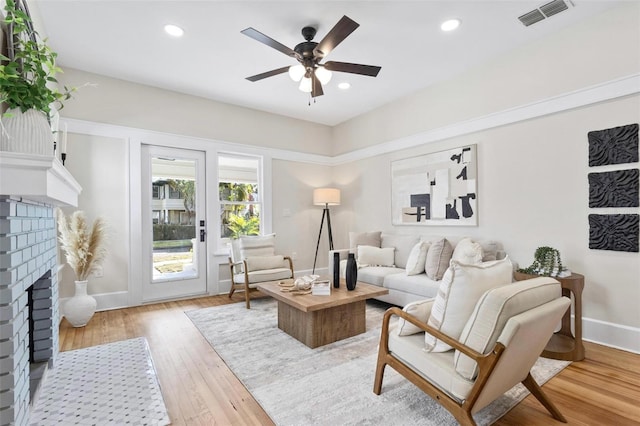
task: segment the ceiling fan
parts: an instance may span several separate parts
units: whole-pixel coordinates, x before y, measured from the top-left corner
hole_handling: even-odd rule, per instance
[[[299,43],[292,49],[267,36],[251,27],[240,32],[297,60],[299,64],[276,69],[252,76],[246,79],[253,82],[284,73],[288,71],[293,81],[300,81],[300,90],[311,93],[312,98],[324,95],[322,85],[328,83],[331,77],[331,71],[342,72],[374,77],[378,75],[382,67],[376,66],[330,61],[321,64],[320,61],[327,55],[360,25],[347,16],[343,16],[319,43],[312,41],[316,34],[316,28],[309,26],[302,28],[302,34],[306,41]]]

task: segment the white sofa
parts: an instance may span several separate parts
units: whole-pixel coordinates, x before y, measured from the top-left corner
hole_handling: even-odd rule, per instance
[[[376,246],[376,242],[379,241],[379,248],[393,248],[393,266],[364,266],[359,262],[357,278],[359,282],[363,282],[388,289],[389,294],[376,298],[382,301],[403,307],[409,303],[435,297],[441,281],[429,277],[425,272],[414,275],[408,275],[406,269],[408,259],[414,246],[421,241],[431,243],[446,238],[454,250],[458,243],[466,237],[456,237],[430,236],[392,234],[379,232],[357,233],[350,232],[350,248],[329,251],[328,275],[333,276],[333,267],[334,253],[339,253],[340,259],[340,274],[344,279],[347,257],[350,252],[358,256],[359,246]],[[483,261],[503,259],[506,255],[501,244],[492,240],[473,239],[483,248]],[[359,241],[366,243],[359,245]],[[375,237],[379,234],[379,240]]]

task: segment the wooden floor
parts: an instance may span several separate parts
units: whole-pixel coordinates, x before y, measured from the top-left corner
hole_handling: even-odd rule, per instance
[[[60,327],[60,344],[62,352],[136,337],[145,337],[149,343],[165,401],[173,425],[273,425],[272,421],[219,357],[186,316],[184,311],[244,301],[241,292],[230,299],[226,296],[207,297],[97,313],[86,327],[75,329],[65,320]],[[586,342],[586,361],[575,362],[542,387],[556,404],[571,425],[640,425],[640,356]],[[559,425],[535,399],[529,396],[495,424],[499,425]]]

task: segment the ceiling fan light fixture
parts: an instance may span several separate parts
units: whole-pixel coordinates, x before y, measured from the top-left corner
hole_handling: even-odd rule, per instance
[[[164,26],[164,29],[166,33],[173,37],[180,37],[184,35],[184,30],[178,26],[172,24],[168,24]]]
[[[316,76],[320,82],[322,85],[328,84],[332,77],[332,72],[328,70],[323,66],[318,66],[314,71]]]
[[[307,77],[305,77],[300,80],[299,90],[306,93],[310,93],[312,90],[312,82],[311,78]]]
[[[296,82],[299,82],[305,74],[306,70],[304,66],[300,64],[298,64],[290,67],[288,72],[291,79]]]
[[[452,31],[456,29],[460,26],[461,21],[458,19],[449,19],[451,20],[444,21],[441,25],[441,30],[447,32]]]

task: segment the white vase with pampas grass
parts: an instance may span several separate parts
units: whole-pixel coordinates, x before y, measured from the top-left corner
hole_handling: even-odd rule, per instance
[[[99,268],[107,255],[106,244],[106,224],[102,218],[97,218],[91,227],[87,222],[84,211],[75,211],[69,219],[60,211],[57,212],[60,245],[65,254],[67,262],[76,274],[75,293],[65,304],[63,309],[65,318],[75,327],[84,327],[94,315],[97,305],[96,299],[87,294],[88,277]]]

